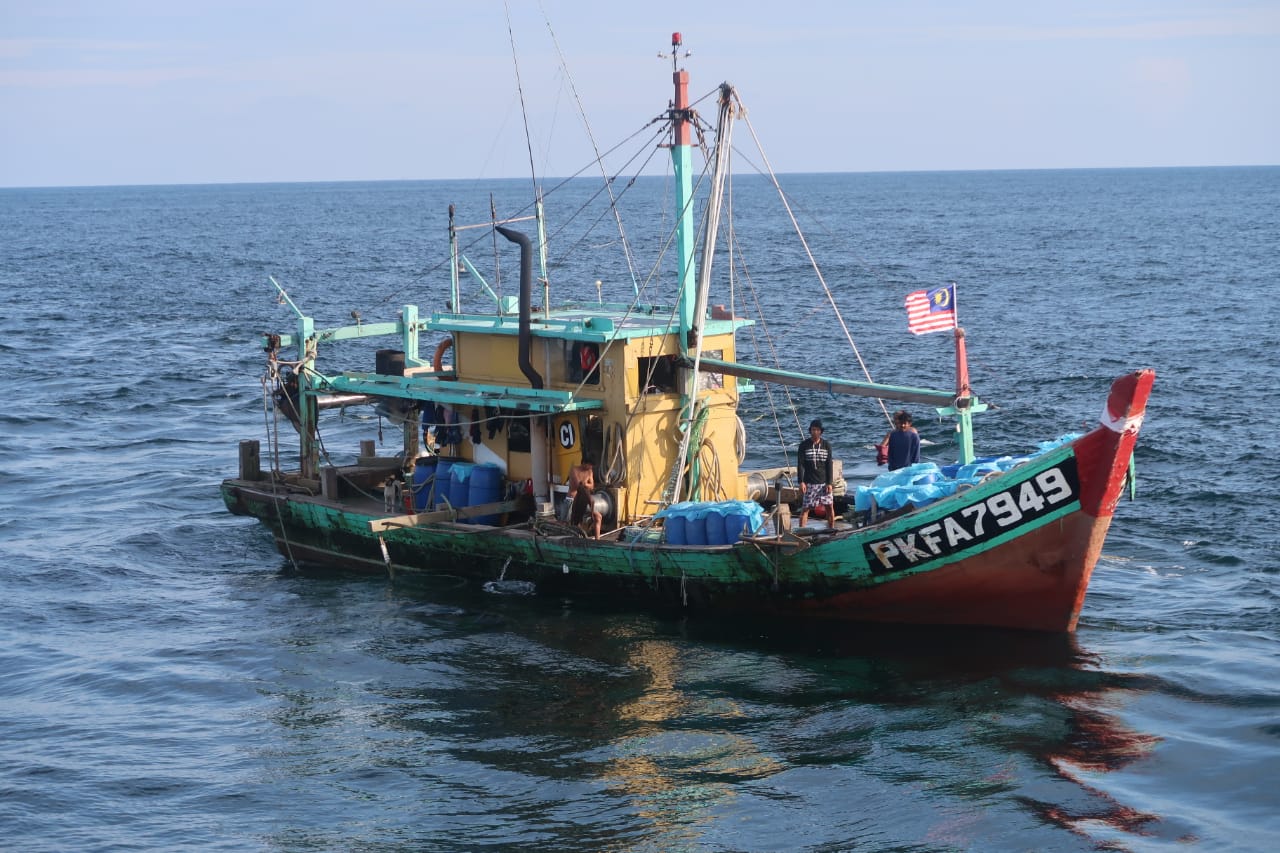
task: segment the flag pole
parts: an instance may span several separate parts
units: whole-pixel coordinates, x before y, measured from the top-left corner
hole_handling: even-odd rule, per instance
[[[974,459],[972,427],[972,393],[969,380],[965,334],[958,321],[958,300],[956,283],[951,282],[951,292],[954,327],[953,331],[955,347],[956,377],[956,397],[953,406],[957,419],[957,430],[959,432],[960,460],[965,465]]]
[[[951,289],[952,309],[953,313],[956,367],[956,397],[967,397],[971,395],[969,381],[964,331],[958,321],[958,289],[955,282],[951,282]]]

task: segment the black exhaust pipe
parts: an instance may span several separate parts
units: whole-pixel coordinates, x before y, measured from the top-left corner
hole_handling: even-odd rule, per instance
[[[544,385],[542,377],[533,367],[531,357],[531,306],[533,278],[533,247],[529,237],[518,231],[497,225],[497,231],[508,240],[520,245],[520,281],[519,304],[518,361],[521,371],[529,380],[533,389],[542,389]]]

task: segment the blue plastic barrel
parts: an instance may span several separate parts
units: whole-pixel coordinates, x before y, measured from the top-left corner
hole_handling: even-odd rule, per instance
[[[449,492],[451,481],[451,470],[453,465],[457,460],[453,457],[437,457],[437,463],[434,477],[432,481],[432,487],[429,497],[429,505],[435,508],[443,508],[445,501],[449,496]]]
[[[665,516],[664,527],[666,534],[666,543],[670,545],[687,545],[686,528],[687,519],[682,515],[669,515]]]
[[[705,504],[700,504],[689,508],[686,512],[686,544],[696,546],[703,546],[708,545],[707,526],[708,511]],[[718,515],[711,516],[718,524],[720,519]]]
[[[741,501],[726,502],[722,511],[723,521],[723,532],[725,544],[734,544],[738,542],[744,531],[749,535],[756,533],[763,521],[763,509],[753,502]]]
[[[468,505],[473,506],[500,501],[502,497],[503,475],[502,469],[497,464],[486,463],[477,465],[471,470],[468,496]],[[496,515],[476,517],[470,521],[474,523],[487,524],[496,524],[500,518]]]
[[[703,523],[707,545],[726,545],[724,517],[726,506],[724,502],[705,505],[703,509]]]
[[[430,505],[430,495],[436,470],[437,461],[435,457],[423,457],[416,460],[413,479],[413,505],[416,511],[426,510]]]
[[[462,461],[455,461],[450,470],[450,484],[448,490],[448,499],[453,508],[456,509],[468,506],[471,473],[474,467],[474,463]]]
[[[687,538],[687,529],[688,511],[694,504],[690,502],[678,502],[661,511],[658,517],[662,518],[665,532],[665,540],[668,545],[684,545],[689,544]]]

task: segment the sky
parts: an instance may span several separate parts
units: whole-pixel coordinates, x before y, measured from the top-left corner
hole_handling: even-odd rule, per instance
[[[1280,0],[788,0],[684,0],[361,0],[0,0],[0,187],[525,177],[570,175],[591,162],[591,137],[606,150],[663,112],[671,95],[670,33],[683,32],[691,94],[699,98],[726,80],[735,85],[775,170],[782,173],[1254,165],[1280,165]]]

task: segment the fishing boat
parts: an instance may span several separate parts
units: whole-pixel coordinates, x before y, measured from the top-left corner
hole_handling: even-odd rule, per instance
[[[280,298],[297,313],[292,333],[268,334],[262,339],[272,410],[269,418],[268,455],[260,440],[241,441],[238,474],[220,486],[230,512],[258,518],[293,562],[384,573],[394,578],[448,574],[540,594],[592,596],[603,593],[614,603],[753,617],[986,626],[1071,633],[1117,505],[1130,482],[1132,454],[1154,378],[1153,370],[1138,370],[1114,379],[1098,425],[1004,456],[975,458],[972,418],[988,409],[970,387],[964,333],[954,320],[954,285],[924,290],[927,313],[955,338],[955,380],[942,390],[821,375],[739,360],[739,334],[754,322],[710,301],[737,93],[727,82],[717,89],[715,143],[702,170],[707,188],[695,194],[693,157],[703,121],[690,99],[679,34],[672,39],[673,98],[660,114],[674,178],[674,294],[667,304],[566,300],[554,306],[546,267],[546,231],[541,197],[531,216],[489,220],[485,227],[519,253],[519,296],[491,293],[493,308],[468,312],[459,279],[468,273],[485,283],[460,247],[461,226],[450,207],[448,310],[421,315],[413,304],[385,321],[321,328],[280,287]],[[747,471],[740,401],[764,385],[817,389],[834,394],[929,407],[955,421],[957,435],[953,464],[913,464],[852,488],[838,475],[837,498],[825,519],[801,526],[796,516],[802,492],[789,457],[781,465]],[[368,406],[397,425],[403,439],[381,453],[372,437],[346,463],[324,442],[326,416],[353,406]],[[370,363],[343,372],[321,371],[317,352],[340,341],[385,338]],[[272,431],[269,424],[287,422],[296,430],[298,467],[285,471],[280,445],[293,443],[293,431]],[[565,517],[579,491],[578,518]],[[595,460],[589,481],[582,460]]]

